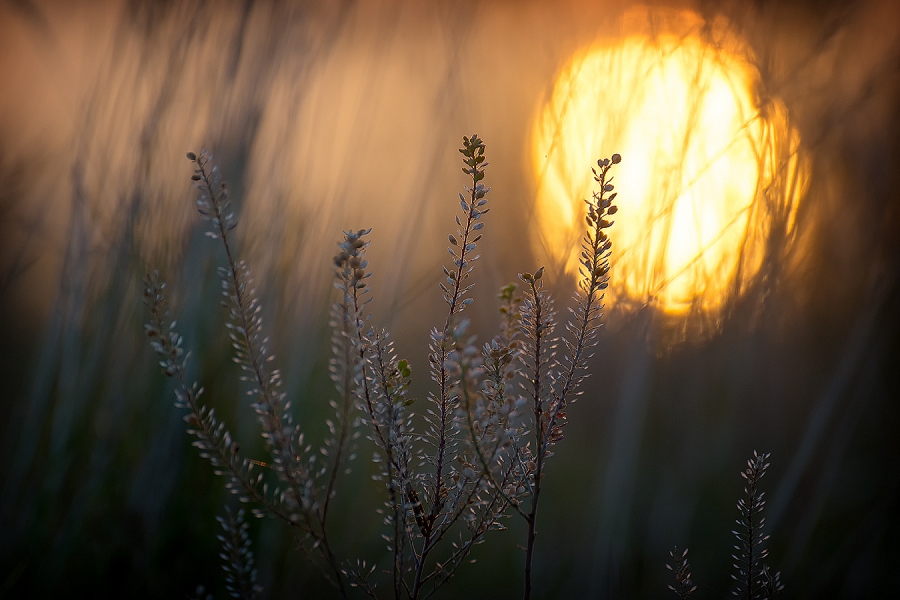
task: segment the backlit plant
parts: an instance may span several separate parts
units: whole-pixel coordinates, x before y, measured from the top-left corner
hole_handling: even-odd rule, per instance
[[[523,293],[513,283],[501,290],[501,324],[499,334],[479,346],[463,313],[471,303],[472,277],[488,209],[484,142],[476,135],[463,138],[463,170],[470,179],[460,197],[455,233],[448,235],[452,264],[443,267],[442,295],[447,307],[444,323],[431,330],[428,363],[434,387],[420,404],[410,396],[411,363],[397,356],[388,331],[371,325],[367,310],[372,272],[366,260],[369,229],[345,231],[333,262],[339,297],[332,310],[332,358],[329,370],[338,395],[325,443],[317,449],[304,441],[303,427],[295,422],[263,329],[260,304],[248,265],[236,255],[231,237],[238,221],[229,207],[228,191],[208,153],[187,153],[195,168],[192,178],[198,189],[197,209],[210,224],[209,236],[222,242],[226,264],[219,269],[229,335],[269,453],[273,482],[245,454],[213,410],[201,404],[202,387],[186,378],[184,342],[167,316],[164,285],[155,274],[147,276],[144,295],[152,317],[145,330],[166,374],[177,381],[176,402],[182,408],[195,444],[241,500],[252,505],[255,515],[277,517],[293,530],[303,550],[344,598],[357,588],[370,597],[427,598],[452,577],[489,532],[503,529],[506,516],[517,513],[526,523],[524,597],[530,599],[538,510],[547,461],[562,438],[569,405],[578,397],[597,338],[608,279],[611,242],[606,232],[616,211],[610,168],[621,161],[619,155],[598,161],[594,176],[599,188],[587,202],[586,231],[582,247],[580,275],[572,315],[559,335],[553,302],[543,284],[543,269],[519,275]],[[336,556],[329,534],[330,508],[352,452],[358,422],[365,429],[385,497],[383,520],[389,560],[352,560]],[[229,591],[236,597],[255,597],[259,592],[244,521],[228,512],[223,540]]]

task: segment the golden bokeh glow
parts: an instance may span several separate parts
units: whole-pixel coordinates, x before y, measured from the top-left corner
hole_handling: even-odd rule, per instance
[[[537,179],[536,240],[554,262],[575,273],[585,212],[583,199],[589,197],[593,183],[590,168],[600,158],[619,152],[624,160],[614,171],[619,211],[612,231],[614,300],[654,304],[674,315],[696,310],[712,314],[751,285],[772,246],[773,235],[786,244],[794,234],[795,215],[807,175],[798,156],[799,136],[790,126],[783,104],[777,99],[759,100],[759,77],[749,54],[721,22],[707,28],[690,13],[679,13],[668,20],[671,30],[631,34],[612,44],[595,46],[575,57],[557,78],[552,95],[537,117],[533,133],[533,161]]]

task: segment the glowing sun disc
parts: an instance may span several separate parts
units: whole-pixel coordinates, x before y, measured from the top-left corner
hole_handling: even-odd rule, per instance
[[[799,139],[780,100],[768,99],[762,107],[756,96],[758,77],[747,52],[721,23],[705,29],[696,15],[679,13],[675,32],[631,35],[614,44],[596,46],[576,56],[558,77],[550,98],[536,120],[533,132],[533,163],[537,179],[536,240],[555,263],[576,272],[586,209],[582,199],[589,197],[593,185],[590,169],[597,159],[619,152],[624,160],[615,171],[619,210],[611,236],[614,242],[612,275],[615,300],[655,304],[672,315],[695,310],[715,312],[750,285],[761,266],[772,230],[788,238],[792,233],[797,205],[805,184],[805,172],[798,157]]]

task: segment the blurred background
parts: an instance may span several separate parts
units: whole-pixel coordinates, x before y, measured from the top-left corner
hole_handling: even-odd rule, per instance
[[[900,335],[900,168],[900,5],[890,0],[615,2],[344,0],[316,2],[50,1],[0,1],[0,454],[0,597],[183,597],[201,583],[224,598],[215,517],[231,499],[193,447],[143,333],[142,276],[155,268],[170,285],[172,314],[193,353],[190,371],[252,456],[265,460],[254,417],[230,358],[214,269],[224,258],[195,213],[187,150],[211,149],[239,211],[237,245],[255,273],[286,389],[311,440],[321,439],[333,392],[327,374],[332,257],[342,229],[372,227],[373,319],[393,331],[401,356],[411,359],[417,395],[427,394],[427,331],[444,320],[437,282],[464,177],[459,170],[461,136],[477,132],[486,142],[491,203],[470,315],[482,340],[498,327],[496,291],[520,272],[543,266],[561,309],[574,289],[573,263],[594,161],[620,151],[624,162],[613,170],[619,195],[607,316],[584,396],[569,412],[569,429],[548,469],[536,557],[536,596],[543,598],[633,598],[667,596],[669,549],[688,546],[699,598],[729,597],[735,506],[744,486],[739,474],[754,449],[772,454],[766,490],[770,557],[792,597],[888,597],[900,594]],[[523,529],[512,520],[510,530],[490,537],[440,596],[515,598],[521,594]],[[252,529],[262,582],[271,598],[334,596],[278,523],[255,520]],[[362,442],[353,473],[341,483],[337,530],[341,552],[382,560],[378,489]]]

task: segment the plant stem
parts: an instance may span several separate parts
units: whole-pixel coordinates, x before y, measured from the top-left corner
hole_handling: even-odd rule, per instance
[[[535,512],[533,511],[528,517],[528,526],[529,524],[526,552],[525,575],[525,581],[523,597],[524,600],[530,600],[532,591],[532,570],[534,543],[536,535],[535,526]]]
[[[542,345],[544,328],[543,299],[538,290],[536,280],[532,277],[529,282],[531,287],[531,293],[534,304],[532,320],[534,348],[533,350],[534,368],[532,383],[532,395],[534,406],[535,464],[534,482],[531,497],[531,509],[527,516],[528,530],[524,579],[523,600],[530,600],[532,589],[532,574],[533,556],[536,533],[536,516],[540,497],[545,438],[543,430],[543,411],[542,386]]]

